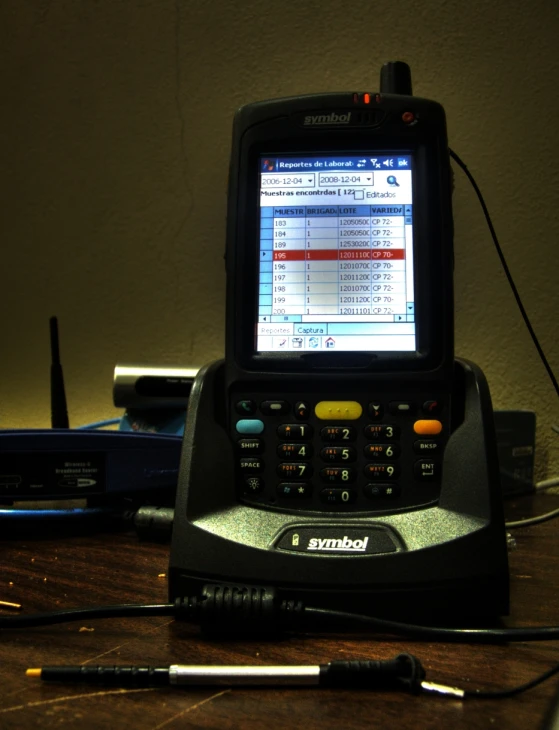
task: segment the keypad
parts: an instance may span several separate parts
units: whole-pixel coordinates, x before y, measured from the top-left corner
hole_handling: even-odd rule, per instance
[[[334,442],[348,442],[355,441],[357,432],[355,428],[350,426],[329,426],[321,429],[321,437],[323,441]]]
[[[237,447],[240,453],[247,454],[259,454],[263,452],[264,446],[264,442],[260,439],[240,439],[237,443]]]
[[[277,433],[280,439],[293,439],[302,440],[311,438],[313,431],[310,425],[304,424],[282,424],[277,428]]]
[[[364,451],[366,458],[373,460],[394,460],[399,457],[401,452],[400,447],[397,443],[372,443],[366,445]]]
[[[400,433],[398,426],[392,425],[368,424],[365,428],[365,436],[370,440],[377,441],[384,441],[388,439],[393,440],[391,439],[398,440]]]
[[[326,462],[339,463],[346,463],[355,462],[357,455],[355,448],[351,446],[329,446],[321,449],[320,454],[321,459]]]
[[[312,448],[311,444],[298,442],[296,443],[282,443],[278,445],[277,450],[278,456],[283,459],[309,459],[312,455]]]
[[[290,406],[287,402],[282,400],[278,400],[274,401],[270,400],[271,401],[265,401],[260,404],[260,409],[263,414],[267,415],[282,414],[286,414],[290,412]]]
[[[258,457],[242,457],[239,463],[241,471],[244,473],[258,473],[263,471],[264,465],[263,461]]]
[[[302,479],[312,476],[312,466],[307,462],[284,462],[279,464],[278,465],[276,471],[279,476],[284,479]]]
[[[333,484],[348,484],[356,481],[357,473],[356,469],[348,467],[328,467],[320,470],[320,476],[323,482]]]
[[[264,480],[260,477],[255,476],[251,477],[245,478],[244,483],[244,494],[258,494],[262,492],[264,488]]]
[[[400,475],[400,468],[399,464],[385,463],[373,463],[371,464],[366,464],[364,470],[365,476],[369,479],[377,479],[385,481],[395,479]]]
[[[369,499],[377,500],[389,498],[390,499],[397,499],[400,495],[400,490],[399,486],[392,484],[372,483],[370,484],[366,484],[364,488],[364,494]]]
[[[448,436],[449,408],[448,397],[436,392],[419,392],[412,397],[382,391],[378,399],[374,393],[366,397],[347,394],[335,400],[330,393],[305,392],[282,394],[245,392],[231,399],[231,430],[236,449],[238,494],[242,499],[268,508],[295,511],[370,513],[400,511],[437,502],[440,491],[443,452]]]
[[[307,499],[311,497],[312,493],[311,485],[307,482],[291,482],[285,483],[286,482],[278,484],[277,489],[277,493],[280,498],[284,498]]]
[[[344,505],[351,504],[355,502],[357,498],[357,492],[351,488],[351,490],[339,488],[332,489],[325,489],[321,491],[320,496],[322,502],[327,504]]]

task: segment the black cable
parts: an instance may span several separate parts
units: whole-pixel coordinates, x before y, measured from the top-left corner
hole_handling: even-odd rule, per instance
[[[327,626],[334,629],[365,627],[418,640],[464,643],[487,643],[559,640],[559,626],[475,629],[468,629],[424,626],[347,612],[303,606],[301,602],[282,600],[274,589],[261,586],[237,586],[208,584],[203,587],[200,594],[177,599],[174,603],[158,604],[128,604],[92,607],[0,618],[0,629],[23,628],[99,618],[154,616],[171,616],[178,620],[200,624],[204,631],[234,634],[277,634],[281,631],[301,631],[310,633],[314,630],[322,630]]]
[[[557,395],[559,395],[559,384],[544,353],[526,312],[504,256],[500,245],[486,205],[481,192],[473,176],[466,165],[454,151],[449,148],[449,154],[461,168],[468,178],[474,189],[480,203],[502,266],[524,321],[542,362],[546,369]]]
[[[307,607],[303,610],[305,617],[321,619],[336,619],[346,627],[350,624],[356,627],[365,625],[370,628],[380,629],[392,634],[401,635],[417,640],[480,644],[507,642],[520,642],[554,640],[559,640],[559,626],[478,629],[466,629],[439,627],[431,627],[384,619],[371,616],[319,608]]]
[[[465,690],[464,697],[468,699],[497,699],[511,697],[517,695],[534,687],[542,683],[559,672],[559,663],[536,678],[522,685],[513,688],[502,690]]]
[[[101,606],[63,610],[10,617],[0,617],[0,629],[25,628],[43,626],[82,620],[125,617],[158,616],[173,616],[176,611],[175,604],[128,604]]]

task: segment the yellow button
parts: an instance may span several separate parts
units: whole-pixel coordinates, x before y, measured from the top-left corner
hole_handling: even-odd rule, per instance
[[[419,420],[414,423],[414,429],[415,433],[422,435],[437,435],[441,433],[443,427],[441,422],[437,420]]]
[[[351,401],[322,401],[317,404],[315,408],[315,413],[318,418],[322,420],[356,420],[362,415],[362,407],[359,402]]]

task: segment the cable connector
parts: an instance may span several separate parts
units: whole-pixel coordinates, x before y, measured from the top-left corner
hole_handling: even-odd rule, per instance
[[[302,602],[281,600],[275,588],[262,586],[244,586],[221,584],[205,584],[202,589],[200,595],[176,599],[175,603],[176,619],[200,624],[202,631],[210,634],[276,635],[286,630],[296,631],[302,629],[302,620],[304,608]]]
[[[170,539],[173,526],[174,514],[174,509],[170,507],[144,506],[138,509],[133,515],[132,522],[140,540],[151,540],[159,542],[164,542]]]
[[[466,691],[459,688],[432,682],[421,681],[420,688],[423,692],[448,697],[454,697],[462,699],[466,696]]]
[[[339,660],[320,667],[320,684],[332,687],[346,687],[367,689],[376,688],[405,689],[412,692],[419,692],[422,687],[422,681],[425,677],[425,671],[418,658],[410,654],[403,653],[390,660],[374,661],[347,661]]]

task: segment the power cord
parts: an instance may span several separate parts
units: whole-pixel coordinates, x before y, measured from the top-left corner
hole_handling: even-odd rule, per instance
[[[535,346],[541,360],[548,374],[557,395],[559,396],[559,384],[541,346],[529,319],[511,274],[497,237],[489,212],[480,189],[465,163],[461,159],[452,149],[449,149],[449,155],[460,167],[468,178],[479,200],[503,269],[523,319]]]
[[[535,486],[535,492],[542,492],[550,488],[559,486],[559,477],[554,477],[538,482]]]
[[[449,155],[456,162],[466,175],[472,186],[478,198],[504,272],[526,326],[538,353],[551,381],[557,395],[559,396],[559,384],[548,361],[530,321],[521,299],[498,240],[488,209],[480,189],[467,166],[457,154],[449,147]],[[554,510],[545,514],[523,520],[506,523],[507,530],[541,523],[559,516],[559,510]],[[536,484],[536,492],[559,484],[559,479],[551,480],[552,484],[548,484],[544,487]],[[559,433],[559,426],[553,425],[553,430]]]
[[[440,641],[458,643],[491,643],[559,640],[559,626],[476,629],[467,629],[423,626],[366,615],[306,606],[302,602],[281,598],[276,588],[262,586],[240,586],[221,584],[205,584],[198,595],[182,597],[170,603],[158,604],[125,604],[63,610],[10,617],[0,617],[0,629],[25,628],[99,618],[134,616],[171,616],[180,621],[199,624],[203,632],[233,635],[277,635],[283,632],[312,632],[318,630],[361,629],[366,628],[406,637],[413,640]]]
[[[512,529],[526,527],[536,525],[550,520],[559,517],[559,509],[556,509],[549,512],[529,518],[505,523],[505,529]]]
[[[557,509],[536,516],[515,521],[507,522],[505,524],[506,529],[512,529],[531,526],[545,522],[559,516],[559,509]],[[536,493],[540,493],[548,489],[559,486],[559,477],[555,477],[539,482],[535,485],[534,490]]]

